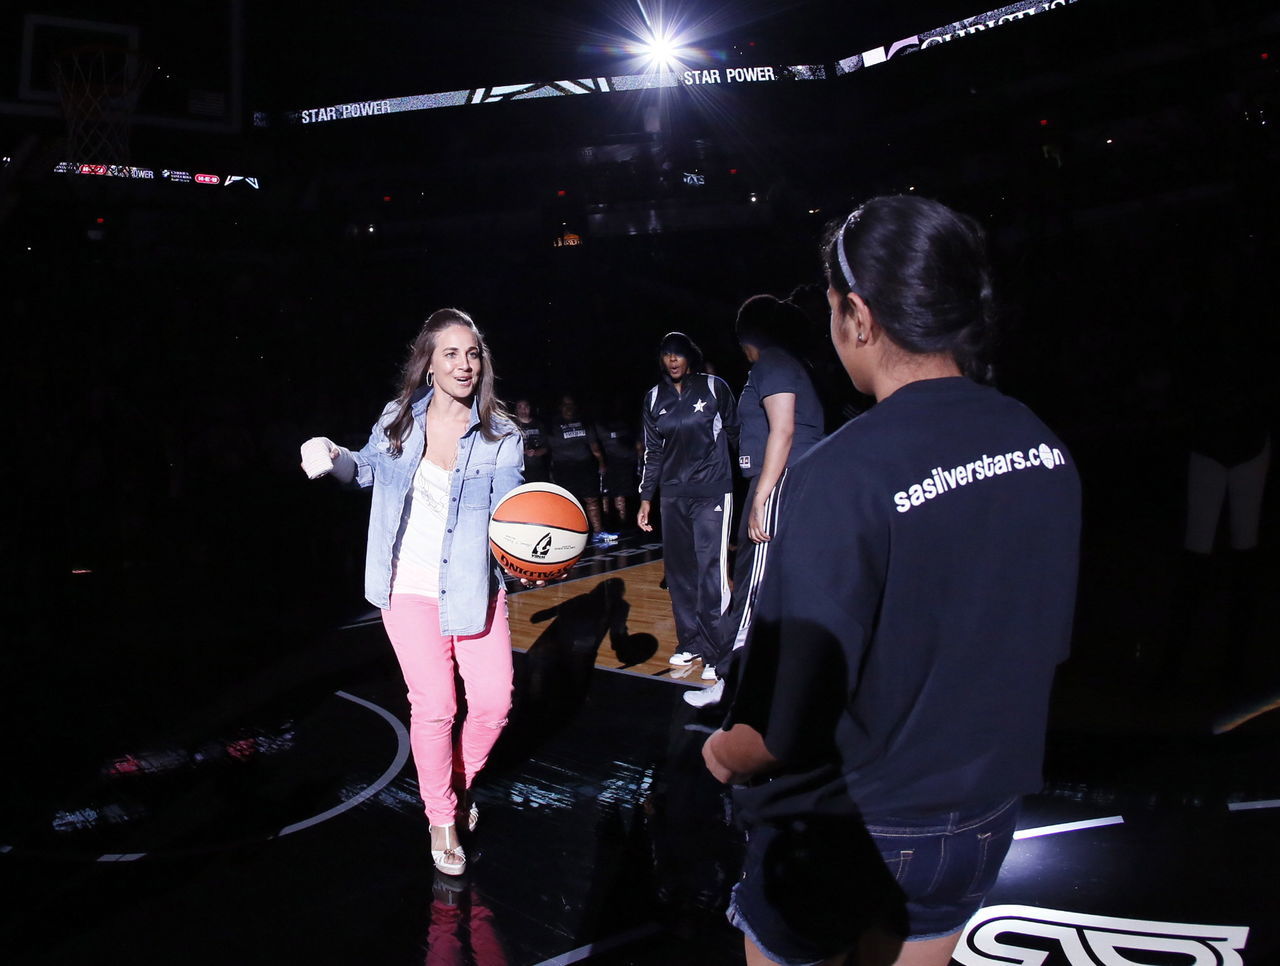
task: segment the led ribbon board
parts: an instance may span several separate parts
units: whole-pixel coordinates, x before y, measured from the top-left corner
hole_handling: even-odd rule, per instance
[[[283,116],[290,123],[315,124],[370,116],[440,108],[552,97],[670,88],[703,83],[743,83],[822,79],[827,74],[821,65],[775,66],[774,67],[652,72],[648,73],[496,86],[333,105],[290,112]],[[706,75],[715,75],[716,80],[702,80]]]
[[[158,173],[152,169],[123,165],[109,165],[63,161],[56,164],[53,170],[54,174],[72,174],[151,181],[160,180],[181,184],[196,184],[227,187],[237,183],[242,183],[255,190],[260,190],[260,178],[233,174],[223,175],[183,171],[172,169],[163,169]]]
[[[901,39],[890,45],[874,48],[836,63],[836,76],[848,74],[863,68],[877,65],[897,56],[917,52],[968,37],[1036,15],[1075,4],[1079,0],[1022,0],[1016,3],[917,35]]]
[[[777,66],[650,71],[645,73],[496,86],[346,103],[286,112],[283,117],[287,123],[310,125],[379,115],[530,99],[708,85],[730,86],[802,80],[825,80],[829,73],[824,65]],[[883,63],[894,57],[917,52],[971,36],[1053,10],[1073,5],[1079,0],[1022,0],[1016,3],[857,54],[836,62],[836,77]]]

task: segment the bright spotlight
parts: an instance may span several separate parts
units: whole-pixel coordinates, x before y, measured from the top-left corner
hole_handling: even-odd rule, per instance
[[[663,14],[661,1],[652,13],[646,7],[646,0],[637,0],[636,6],[639,16],[626,26],[632,39],[623,49],[637,59],[637,67],[644,71],[653,73],[676,72],[684,69],[683,61],[691,57],[696,57],[698,52],[691,44],[692,39],[690,27],[679,15],[669,16]]]
[[[642,42],[639,46],[639,53],[643,56],[648,58],[649,66],[656,69],[672,70],[678,64],[677,46],[670,36],[655,35],[646,42]]]
[[[629,51],[643,61],[643,69],[656,72],[682,70],[682,59],[694,52],[672,33],[661,29],[653,32],[631,45]]]

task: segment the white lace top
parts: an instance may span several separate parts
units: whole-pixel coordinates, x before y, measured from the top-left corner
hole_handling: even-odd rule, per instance
[[[391,593],[396,594],[412,594],[438,597],[440,563],[450,490],[450,472],[425,457],[420,460],[402,517],[393,554]]]

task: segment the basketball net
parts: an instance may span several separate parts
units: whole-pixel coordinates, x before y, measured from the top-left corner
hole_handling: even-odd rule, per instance
[[[63,51],[54,57],[52,65],[53,78],[67,123],[67,160],[77,164],[90,163],[99,165],[120,166],[130,164],[129,138],[133,113],[140,94],[152,73],[150,66],[136,52],[122,48],[103,46],[86,46]]]

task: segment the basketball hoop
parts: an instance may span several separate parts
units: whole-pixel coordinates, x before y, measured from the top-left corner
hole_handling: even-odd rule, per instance
[[[94,45],[71,48],[54,56],[51,67],[53,78],[67,122],[67,160],[77,164],[124,166],[129,164],[129,137],[132,117],[140,94],[153,72],[152,66],[135,51],[121,47]]]

